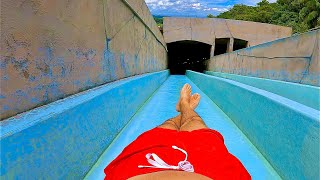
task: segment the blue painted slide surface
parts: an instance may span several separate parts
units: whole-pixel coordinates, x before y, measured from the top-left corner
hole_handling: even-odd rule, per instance
[[[66,179],[70,178],[103,179],[104,175],[103,169],[130,143],[142,133],[177,115],[175,107],[179,97],[179,91],[186,82],[193,86],[193,93],[198,92],[202,97],[199,106],[196,110],[210,128],[218,130],[224,137],[226,146],[232,154],[239,158],[254,179],[280,179],[280,176],[286,179],[312,179],[318,175],[319,160],[319,111],[278,95],[247,85],[231,80],[188,71],[186,76],[171,76],[166,80],[169,75],[168,71],[145,74],[107,84],[30,111],[0,122],[1,128],[1,179]]]
[[[296,179],[318,179],[320,166],[319,160],[320,158],[320,148],[319,144],[320,140],[320,112],[317,110],[270,92],[231,80],[190,71],[187,71],[187,76],[223,110],[259,150],[272,165],[282,178],[291,180]]]
[[[180,90],[185,83],[191,84],[193,89],[193,93],[197,92],[202,96],[201,101],[196,111],[204,120],[209,127],[217,130],[224,136],[226,145],[230,152],[238,158],[239,158],[254,179],[281,179],[278,175],[255,147],[228,117],[220,108],[194,84],[185,76],[170,76],[169,78],[143,106],[135,115],[132,119],[114,140],[102,155],[87,175],[86,179],[104,179],[104,169],[124,148],[141,134],[146,131],[159,125],[168,119],[177,115],[175,108],[177,102],[179,98]]]
[[[136,76],[117,81],[80,93],[59,101],[35,109],[0,122],[1,132],[1,175],[0,179],[79,179],[83,178],[103,152],[136,112],[161,84],[167,79],[169,72],[164,71]]]
[[[274,93],[287,98],[308,106],[317,110],[320,110],[320,87],[313,86],[295,83],[276,80],[260,78],[233,74],[217,72],[207,71],[205,73],[207,74],[216,76],[229,79],[255,87],[261,89]]]

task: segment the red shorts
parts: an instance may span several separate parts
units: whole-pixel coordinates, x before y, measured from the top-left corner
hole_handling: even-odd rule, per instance
[[[194,166],[194,172],[208,177],[214,179],[251,179],[251,177],[242,164],[236,157],[229,153],[224,143],[223,136],[217,131],[210,129],[201,129],[190,132],[184,131],[178,131],[159,128],[155,128],[142,134],[133,142],[124,149],[121,154],[108,165],[104,170],[106,177],[105,179],[112,180],[114,179],[119,180],[127,179],[134,176],[155,172],[167,170],[169,169],[151,168],[138,168],[138,165],[150,165],[146,159],[146,154],[151,153],[155,153],[168,164],[176,166],[179,162],[184,160],[185,156],[182,152],[172,149],[173,145],[183,149],[188,153],[188,161]]]

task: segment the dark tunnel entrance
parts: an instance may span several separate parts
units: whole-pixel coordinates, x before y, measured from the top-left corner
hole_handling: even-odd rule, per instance
[[[170,43],[167,45],[168,49],[168,64],[171,74],[185,74],[186,70],[191,70],[199,72],[203,72],[206,68],[205,61],[206,60],[210,58],[211,45],[195,41],[179,41],[177,42]]]
[[[234,39],[234,43],[233,48],[234,51],[248,47],[248,41],[240,39]]]
[[[218,38],[220,39],[216,39],[215,42],[214,56],[216,56],[222,54],[227,53],[228,49],[228,46],[230,42],[230,39],[228,38]]]

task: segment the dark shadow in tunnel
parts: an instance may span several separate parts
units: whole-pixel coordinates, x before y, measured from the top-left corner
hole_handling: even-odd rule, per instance
[[[229,45],[230,39],[228,38],[219,38],[215,39],[215,45],[214,56],[226,53],[228,48],[228,43]]]
[[[205,61],[206,60],[210,58],[211,45],[195,41],[179,41],[171,43],[167,44],[168,50],[168,64],[170,71],[171,74],[185,74],[186,70],[191,70],[199,72],[203,72],[206,68]]]
[[[248,46],[248,41],[240,39],[234,39],[234,43],[233,48],[234,51],[245,48]]]

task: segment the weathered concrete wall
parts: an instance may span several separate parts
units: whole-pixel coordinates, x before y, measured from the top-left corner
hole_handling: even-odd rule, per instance
[[[282,39],[248,48],[239,50],[234,52],[213,57],[212,59],[208,61],[208,70],[213,71],[230,73],[249,76],[280,80],[317,86],[320,86],[320,48],[319,44],[320,34],[320,30],[316,30],[304,34]]]
[[[144,1],[140,0],[101,0],[97,1],[83,0],[50,0],[46,1],[36,0],[2,0],[1,5],[1,48],[0,52],[1,72],[0,114],[2,119],[67,96],[102,84],[133,75],[163,70],[167,68],[167,55],[165,42]]]
[[[248,41],[250,47],[259,44],[275,40],[281,38],[290,36],[292,32],[292,28],[268,24],[254,22],[233,20],[214,18],[164,18],[164,24],[163,29],[165,42],[168,43],[184,40],[192,40],[201,42],[213,45],[216,38],[229,38],[240,39]]]

